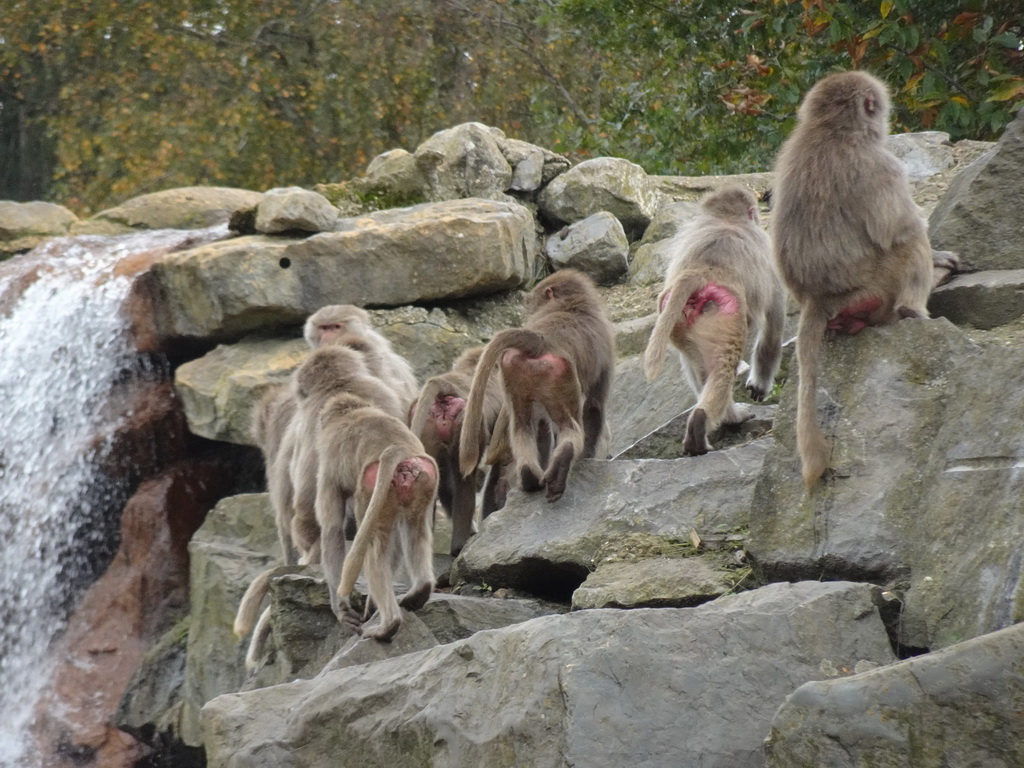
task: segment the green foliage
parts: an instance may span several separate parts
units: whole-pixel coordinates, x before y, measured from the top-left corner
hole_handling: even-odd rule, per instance
[[[883,0],[869,3],[825,0],[631,0],[305,0],[185,0],[169,4],[149,0],[13,0],[0,9],[0,196],[48,197],[85,214],[157,189],[196,184],[254,188],[339,181],[357,176],[374,154],[397,147],[411,149],[436,130],[474,119],[502,128],[509,134],[580,158],[601,155],[625,156],[654,173],[694,174],[766,169],[790,126],[801,96],[821,75],[835,69],[868,68],[886,80],[894,91],[895,130],[939,129],[959,138],[993,139],[1024,102],[1024,54],[1019,0]]]

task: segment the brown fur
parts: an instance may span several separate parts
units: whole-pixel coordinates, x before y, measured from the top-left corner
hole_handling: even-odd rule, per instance
[[[478,480],[476,472],[464,477],[458,466],[458,448],[463,426],[466,400],[469,396],[474,373],[484,347],[474,347],[465,351],[455,360],[450,371],[428,379],[421,391],[419,399],[413,407],[411,429],[421,440],[428,454],[434,458],[439,468],[439,499],[452,521],[451,556],[457,556],[473,532]],[[482,422],[479,437],[481,445],[485,444],[502,404],[501,384],[498,377],[491,377],[486,390]],[[497,508],[496,489],[493,482],[488,482],[485,488],[484,508],[487,513]],[[456,409],[461,409],[452,418],[451,413]],[[492,468],[493,473],[501,468]]]
[[[745,409],[733,402],[732,392],[736,369],[749,338],[753,361],[746,385],[753,398],[761,401],[771,390],[780,359],[786,297],[784,288],[771,262],[771,240],[759,225],[756,198],[743,187],[732,186],[711,193],[702,200],[700,216],[676,241],[677,255],[670,269],[657,305],[662,308],[645,352],[645,375],[653,381],[660,374],[669,341],[677,349],[684,374],[699,399],[688,421],[684,441],[684,455],[700,455],[712,448],[706,435],[723,423],[737,423],[748,417]],[[688,302],[710,287],[723,288],[734,299],[735,307],[709,300],[698,310],[688,310]]]
[[[576,457],[592,458],[605,431],[605,406],[614,370],[614,339],[603,305],[590,278],[574,270],[561,270],[541,281],[527,296],[528,317],[523,328],[500,331],[486,347],[473,380],[460,443],[460,469],[465,476],[476,470],[482,451],[478,440],[487,386],[495,366],[500,365],[508,423],[508,439],[517,477],[525,491],[545,489],[548,501],[556,501],[564,492],[568,473]],[[556,438],[548,462],[544,455],[548,446],[544,430],[549,427]]]
[[[316,350],[304,361],[295,374],[298,408],[295,420],[297,439],[291,463],[291,475],[294,488],[294,516],[292,522],[292,538],[301,551],[308,551],[319,541],[320,533],[315,516],[316,476],[318,461],[316,443],[314,437],[322,408],[331,397],[343,393],[355,394],[376,406],[386,413],[400,419],[405,416],[405,407],[392,389],[370,374],[361,355],[347,346],[337,343]]]
[[[407,361],[393,350],[389,341],[372,327],[369,314],[364,310],[353,305],[330,305],[322,308],[308,318],[304,327],[304,335],[311,348],[315,349],[321,346],[349,341],[355,336],[362,340],[361,350],[370,373],[392,387],[405,404],[411,403],[417,396],[419,387],[411,367]]]
[[[825,77],[809,91],[800,108],[797,125],[777,156],[772,221],[775,260],[785,283],[800,304],[797,356],[799,375],[797,436],[805,483],[813,487],[828,466],[829,448],[817,420],[815,403],[822,341],[829,326],[854,334],[865,325],[887,324],[905,316],[927,317],[926,302],[935,278],[932,254],[923,222],[913,201],[905,171],[885,145],[890,102],[884,84],[865,72],[846,72]]]
[[[370,374],[356,336],[344,333],[327,345],[313,351],[296,371],[288,388],[295,412],[285,430],[279,453],[269,469],[268,485],[286,563],[315,564],[321,561],[321,532],[316,517],[316,478],[318,458],[315,439],[320,410],[330,397],[343,392],[352,392],[379,406],[396,417],[404,416],[404,405],[392,389]],[[269,572],[255,579],[243,597],[236,615],[234,630],[237,635],[244,636],[251,627],[269,588]],[[246,664],[251,670],[258,665],[270,631],[268,608],[259,619],[250,644]]]
[[[386,414],[356,395],[343,394],[332,397],[322,409],[317,437],[318,469],[316,513],[322,532],[323,561],[333,609],[340,620],[349,621],[353,614],[348,599],[360,571],[365,571],[370,597],[381,615],[374,627],[363,627],[362,635],[384,641],[390,640],[401,623],[400,606],[415,611],[428,600],[434,585],[432,565],[432,511],[437,489],[438,467],[419,441],[399,418]],[[392,557],[400,550],[412,585],[401,599],[394,598]],[[353,497],[358,529],[351,551],[346,558],[344,530],[345,502]]]

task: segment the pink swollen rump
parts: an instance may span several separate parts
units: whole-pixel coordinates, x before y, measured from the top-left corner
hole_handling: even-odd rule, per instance
[[[855,303],[842,308],[827,324],[827,329],[854,336],[870,323],[872,314],[878,310],[882,303],[881,299],[874,297],[867,297]]]

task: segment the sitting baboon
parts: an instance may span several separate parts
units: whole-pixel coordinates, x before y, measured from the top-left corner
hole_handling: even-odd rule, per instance
[[[855,334],[868,325],[887,324],[906,317],[928,317],[926,302],[935,281],[956,267],[956,254],[933,252],[902,165],[886,146],[890,105],[887,89],[878,79],[864,72],[854,71],[825,76],[808,92],[800,107],[796,126],[778,154],[773,199],[772,227],[775,260],[783,280],[801,306],[796,349],[799,374],[797,440],[805,485],[812,487],[828,467],[830,449],[816,418],[816,393],[821,350],[826,331]]]

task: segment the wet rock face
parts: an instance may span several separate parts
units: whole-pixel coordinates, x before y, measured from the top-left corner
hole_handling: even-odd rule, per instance
[[[54,671],[52,687],[39,707],[36,728],[40,751],[52,766],[79,764],[68,755],[91,755],[95,765],[128,766],[149,754],[149,747],[110,724],[125,689],[151,644],[188,612],[188,570],[187,543],[215,499],[233,487],[230,468],[218,462],[185,461],[142,485],[125,507],[121,522],[121,547],[104,574],[80,600],[54,653],[61,661]]]

